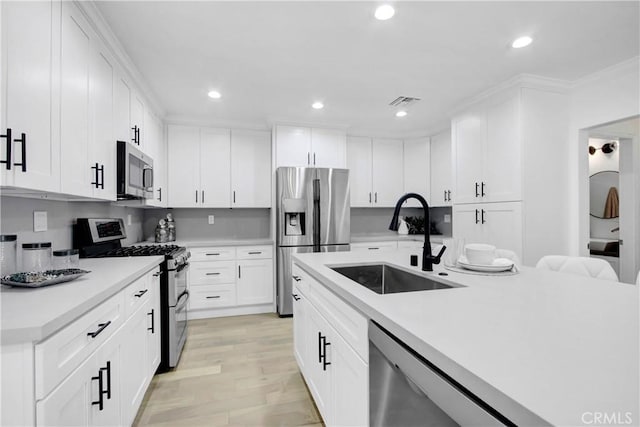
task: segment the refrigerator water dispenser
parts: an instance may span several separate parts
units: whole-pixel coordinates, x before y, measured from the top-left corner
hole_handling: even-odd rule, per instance
[[[305,235],[305,199],[283,199],[284,221],[284,234],[287,236],[301,236]]]

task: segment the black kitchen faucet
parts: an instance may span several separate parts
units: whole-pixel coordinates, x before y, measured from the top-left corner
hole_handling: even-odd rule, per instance
[[[425,199],[420,195],[416,193],[407,193],[399,199],[396,205],[391,223],[388,230],[397,231],[399,226],[398,221],[399,214],[403,203],[410,198],[415,198],[421,203],[424,211],[425,224],[424,229],[425,242],[424,242],[422,258],[422,271],[433,271],[433,264],[439,264],[442,255],[446,249],[446,246],[443,246],[438,255],[434,257],[432,253],[430,241],[430,234],[429,226],[430,222],[429,213],[429,207]]]

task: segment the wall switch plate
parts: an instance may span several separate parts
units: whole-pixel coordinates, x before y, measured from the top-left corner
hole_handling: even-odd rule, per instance
[[[127,214],[127,225],[130,226],[132,225],[132,216],[131,214]]]
[[[444,217],[444,223],[450,223],[451,221],[451,215],[449,214],[445,214]]]
[[[47,211],[33,211],[33,228],[34,232],[43,232],[48,230]]]
[[[214,223],[214,215],[208,215],[208,223],[209,225],[213,225]]]

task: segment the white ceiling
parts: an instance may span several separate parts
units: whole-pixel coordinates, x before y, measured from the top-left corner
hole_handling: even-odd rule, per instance
[[[560,79],[573,80],[640,54],[639,2],[395,2],[396,16],[387,22],[373,19],[374,2],[324,2],[104,1],[96,4],[166,111],[168,118],[231,126],[265,127],[274,120],[345,126],[352,134],[403,135],[437,129],[447,120],[452,109],[467,98],[519,74],[526,73]],[[397,119],[389,102],[400,95],[419,97],[423,100],[407,109],[410,115]],[[513,38],[525,34],[535,38],[531,46],[517,51],[509,46]],[[222,100],[212,100],[205,96],[211,88],[222,92]],[[324,110],[313,110],[310,106],[314,100],[323,100]]]

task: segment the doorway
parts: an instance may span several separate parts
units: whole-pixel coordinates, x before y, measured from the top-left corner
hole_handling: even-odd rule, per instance
[[[640,116],[622,120],[597,126],[586,130],[586,145],[584,155],[588,157],[588,199],[589,219],[588,228],[589,256],[601,258],[609,262],[616,271],[621,282],[635,283],[640,265]]]

